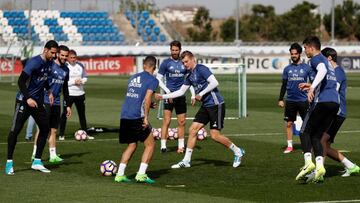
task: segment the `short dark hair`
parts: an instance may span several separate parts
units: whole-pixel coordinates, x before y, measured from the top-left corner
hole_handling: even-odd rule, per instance
[[[194,56],[193,53],[187,50],[185,51],[183,51],[180,56],[181,59],[183,59],[187,56],[191,58],[195,57]]]
[[[177,48],[181,49],[181,42],[176,40],[172,41],[170,44],[170,49],[172,46],[179,47]]]
[[[55,40],[50,40],[48,41],[47,41],[44,47],[48,49],[54,48],[58,49],[59,45],[58,44]]]
[[[153,68],[156,69],[156,63],[157,61],[155,57],[153,56],[147,56],[144,60],[143,64]]]
[[[295,49],[300,55],[302,53],[302,49],[301,45],[297,44],[299,43],[294,43],[292,44],[291,45],[289,50],[291,53],[291,50]]]
[[[62,51],[66,51],[68,52],[71,50],[66,46],[64,45],[60,45],[58,49],[58,52]]]
[[[71,49],[69,52],[69,55],[73,55],[77,56],[77,54],[75,50]]]
[[[337,53],[335,49],[328,47],[325,48],[320,52],[326,57],[332,56],[331,57],[334,62],[337,62]]]
[[[303,42],[303,44],[312,46],[313,47],[317,49],[318,50],[322,49],[321,48],[321,44],[320,39],[316,36],[309,36],[305,38]]]

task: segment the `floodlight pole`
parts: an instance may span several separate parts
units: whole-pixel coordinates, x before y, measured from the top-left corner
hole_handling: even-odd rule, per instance
[[[239,0],[236,0],[236,24],[235,37],[235,41],[238,42],[239,40]]]
[[[335,32],[334,34],[335,30],[335,0],[332,0],[332,4],[331,19],[331,42],[334,43],[335,41]]]
[[[32,39],[32,31],[31,27],[32,29],[31,23],[31,19],[32,5],[32,0],[30,0],[29,16],[28,23],[28,40],[31,41]]]

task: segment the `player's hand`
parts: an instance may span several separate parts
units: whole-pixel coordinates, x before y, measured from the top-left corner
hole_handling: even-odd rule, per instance
[[[311,85],[310,83],[300,83],[298,86],[300,90],[305,91],[310,89]]]
[[[144,116],[143,125],[141,125],[145,128],[147,128],[149,124],[148,121],[149,120],[145,117]]]
[[[314,98],[314,89],[313,88],[309,88],[309,90],[307,94],[308,102],[312,102]]]
[[[173,103],[173,99],[171,98],[169,98],[168,101],[168,103]]]
[[[197,95],[196,94],[195,98],[197,101],[201,101],[202,97],[203,96]]]
[[[157,103],[155,102],[151,102],[150,107],[150,108],[155,109],[157,108]]]
[[[282,108],[284,107],[284,101],[280,100],[279,102],[278,100],[278,106]]]
[[[158,100],[162,100],[163,98],[161,94],[157,93],[155,93],[155,99]]]
[[[51,107],[53,105],[54,101],[54,97],[51,91],[49,91],[48,94],[50,105]]]
[[[80,86],[82,84],[82,80],[80,79],[76,79],[75,81],[75,85]]]
[[[70,107],[68,107],[66,108],[67,112],[66,116],[67,118],[71,117],[72,113],[72,111]]]
[[[27,99],[27,103],[30,107],[34,108],[37,108],[38,106],[36,101],[31,98],[29,98]]]
[[[195,96],[194,98],[191,98],[191,105],[194,106],[196,102]]]

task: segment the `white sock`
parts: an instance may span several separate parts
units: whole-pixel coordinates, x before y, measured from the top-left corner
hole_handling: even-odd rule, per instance
[[[33,151],[32,155],[34,155],[35,156],[37,148],[37,146],[35,144],[33,147]]]
[[[345,167],[349,169],[354,167],[356,165],[353,163],[345,157],[344,158],[341,162]]]
[[[324,164],[323,160],[324,160],[322,156],[318,156],[315,158],[316,164],[316,169],[318,169],[324,166],[323,164]]]
[[[194,149],[186,148],[185,157],[184,155],[183,161],[189,163],[191,162],[191,158],[193,150]]]
[[[148,164],[144,163],[141,163],[139,169],[139,170],[137,174],[140,175],[146,174],[146,169],[147,171]]]
[[[288,147],[291,147],[292,149],[293,145],[293,140],[287,140]]]
[[[312,156],[311,152],[306,152],[308,153],[304,153],[304,156],[305,164],[312,161]]]
[[[14,161],[12,159],[8,159],[7,162],[7,163],[12,162]]]
[[[119,166],[118,170],[117,175],[122,176],[125,174],[125,169],[127,165],[123,163],[120,163]]]
[[[232,143],[229,148],[233,151],[235,155],[241,155],[241,151],[239,147],[238,147],[234,144]]]
[[[180,149],[184,148],[185,144],[184,146],[185,139],[183,138],[179,138],[178,141],[178,148],[182,148]]]
[[[49,148],[50,158],[56,157],[57,156],[56,152],[56,148],[55,147],[53,148]]]
[[[168,140],[165,139],[161,139],[161,149],[166,148],[166,141]]]

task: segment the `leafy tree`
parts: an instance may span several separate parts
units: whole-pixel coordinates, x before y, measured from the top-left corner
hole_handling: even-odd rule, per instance
[[[212,19],[209,14],[209,10],[204,7],[199,7],[199,8],[195,15],[193,19],[193,23],[194,27],[190,28],[188,28],[188,34],[190,38],[190,41],[210,41],[211,39],[211,33],[213,29],[211,24],[212,20]]]
[[[339,5],[335,7],[335,37],[344,39],[346,38],[350,40],[360,39],[360,5],[356,3],[355,3],[351,0],[345,0],[342,5]],[[324,23],[326,31],[328,31],[331,35],[331,11],[330,13],[325,15],[324,18]]]
[[[289,11],[277,17],[273,26],[273,30],[271,32],[269,39],[277,41],[299,41],[303,40],[306,36],[311,35],[315,35],[319,27],[320,29],[320,15],[313,12],[317,7],[315,4],[305,1],[299,4],[294,7]]]
[[[230,18],[226,20],[220,26],[220,37],[226,42],[230,42],[234,41],[235,37],[235,35],[236,21],[232,18]]]

